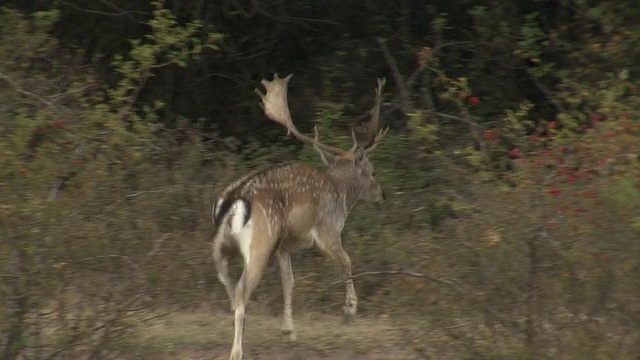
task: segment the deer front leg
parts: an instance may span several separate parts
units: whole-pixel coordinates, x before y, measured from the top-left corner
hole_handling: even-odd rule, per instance
[[[351,271],[351,262],[349,256],[341,246],[333,249],[332,252],[335,258],[339,261],[341,268],[341,275],[345,285],[345,290],[346,294],[344,307],[343,310],[343,322],[347,323],[351,323],[357,312],[357,298]]]
[[[289,253],[283,250],[278,250],[276,254],[280,268],[284,302],[283,320],[282,331],[284,335],[288,335],[291,341],[295,341],[297,337],[294,329],[292,313],[292,294],[294,283],[294,277],[291,264],[291,257]]]

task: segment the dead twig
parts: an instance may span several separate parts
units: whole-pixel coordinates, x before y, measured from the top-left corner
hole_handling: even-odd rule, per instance
[[[118,113],[118,118],[125,122],[129,122],[129,117],[134,111],[135,104],[138,98],[140,93],[144,88],[149,78],[153,75],[150,69],[144,69],[143,73],[138,81],[138,84],[131,91],[127,97],[124,104],[122,108]]]
[[[388,275],[401,275],[411,277],[422,278],[448,286],[460,293],[469,293],[470,291],[467,286],[462,286],[457,280],[455,281],[440,278],[436,277],[426,274],[412,271],[402,270],[383,270],[381,271],[371,271],[358,273],[351,276],[351,279],[367,276]],[[345,283],[341,280],[328,284],[328,287]]]
[[[26,90],[19,85],[15,80],[8,76],[0,72],[0,78],[10,85],[16,92],[27,97],[33,98],[41,103],[50,109],[57,110],[54,104],[46,99],[39,95]]]
[[[412,112],[412,106],[410,98],[410,93],[408,89],[404,78],[402,75],[395,59],[388,48],[384,39],[380,38],[376,38],[378,44],[390,68],[393,75],[395,81],[400,93],[401,102],[401,108],[404,114],[408,114]]]
[[[166,190],[160,189],[158,190],[149,190],[141,191],[134,193],[125,195],[125,197],[130,198],[136,197],[144,194],[155,193],[162,193]]]

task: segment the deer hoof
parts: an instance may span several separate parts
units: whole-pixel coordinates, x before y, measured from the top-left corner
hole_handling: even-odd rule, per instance
[[[356,316],[356,308],[354,307],[350,307],[346,306],[344,307],[343,316],[343,323],[347,324],[351,324]]]
[[[289,341],[293,342],[297,341],[297,334],[291,329],[287,329],[283,328],[281,331],[282,335],[286,336]]]
[[[243,353],[242,349],[239,349],[235,348],[233,349],[232,350],[229,359],[230,360],[242,360],[243,354]]]

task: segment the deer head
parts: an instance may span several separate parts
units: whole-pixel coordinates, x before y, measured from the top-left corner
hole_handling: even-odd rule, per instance
[[[388,131],[388,127],[379,131],[379,117],[381,98],[381,94],[385,84],[385,79],[378,79],[374,106],[371,110],[371,120],[367,127],[367,141],[362,145],[358,144],[354,130],[352,130],[353,145],[349,150],[345,150],[321,143],[317,127],[314,127],[314,137],[312,138],[300,133],[293,123],[289,110],[287,98],[287,87],[292,74],[280,79],[276,73],[272,81],[262,80],[262,83],[266,90],[266,95],[255,89],[262,101],[261,105],[267,117],[286,128],[288,135],[292,135],[299,140],[313,146],[319,154],[323,162],[330,167],[328,172],[336,181],[337,185],[345,187],[344,191],[348,195],[350,206],[358,200],[379,202],[385,198],[385,194],[375,177],[376,173],[373,165],[368,158],[367,154],[375,148]]]

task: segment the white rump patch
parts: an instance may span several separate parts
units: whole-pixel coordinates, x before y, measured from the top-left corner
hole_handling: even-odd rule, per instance
[[[252,225],[253,221],[250,219],[245,225],[244,223],[248,210],[244,201],[240,200],[234,202],[230,211],[231,219],[230,233],[233,235],[236,240],[240,251],[247,265],[248,265],[250,257],[250,248],[252,236]]]
[[[235,235],[239,233],[243,230],[244,226],[244,221],[247,215],[248,210],[244,201],[240,200],[236,200],[233,204],[229,212],[230,212],[231,220],[230,218],[231,227],[230,232]]]
[[[239,249],[242,254],[245,261],[245,265],[249,266],[248,265],[250,260],[250,247],[252,239],[252,221],[250,220],[246,225],[241,232],[235,235]]]

